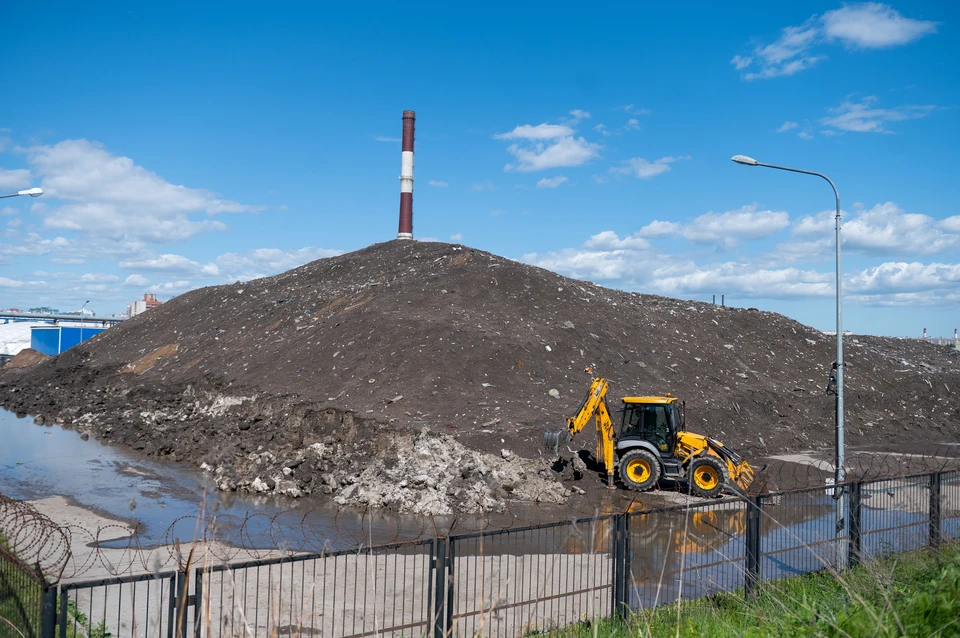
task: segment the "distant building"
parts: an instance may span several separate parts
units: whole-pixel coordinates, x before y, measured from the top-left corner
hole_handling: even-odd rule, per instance
[[[145,292],[143,300],[138,300],[127,306],[127,316],[132,317],[142,313],[154,307],[161,305],[162,302],[158,301],[155,294]]]
[[[31,308],[27,311],[30,313],[39,314],[60,314],[59,309],[48,307],[39,307],[35,308]]]

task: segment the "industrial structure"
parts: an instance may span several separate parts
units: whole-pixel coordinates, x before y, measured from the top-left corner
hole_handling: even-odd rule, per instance
[[[404,110],[402,118],[402,144],[401,175],[399,223],[397,239],[413,239],[413,225],[412,221],[413,213],[412,205],[413,201],[414,163],[414,146],[415,112],[411,110]]]

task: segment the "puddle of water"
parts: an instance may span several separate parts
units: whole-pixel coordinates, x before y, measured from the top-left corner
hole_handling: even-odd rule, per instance
[[[145,547],[194,538],[202,505],[205,513],[214,513],[218,520],[217,538],[234,545],[262,549],[281,547],[296,550],[316,550],[326,542],[331,549],[354,546],[358,542],[384,542],[419,536],[424,522],[383,512],[371,521],[370,516],[320,503],[261,497],[245,497],[219,491],[206,474],[187,465],[145,458],[128,449],[103,444],[92,439],[84,441],[77,432],[54,426],[37,426],[30,417],[19,418],[11,412],[0,409],[0,493],[16,499],[31,500],[58,495],[114,519],[138,525],[139,543]],[[104,545],[127,546],[130,539],[121,539]]]

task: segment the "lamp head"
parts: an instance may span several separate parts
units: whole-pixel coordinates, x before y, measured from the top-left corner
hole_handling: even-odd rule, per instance
[[[31,197],[40,197],[43,193],[43,189],[36,187],[26,190],[18,191],[18,195],[28,195]]]
[[[730,159],[734,162],[745,165],[753,166],[757,166],[758,164],[757,160],[745,155],[735,155]]]

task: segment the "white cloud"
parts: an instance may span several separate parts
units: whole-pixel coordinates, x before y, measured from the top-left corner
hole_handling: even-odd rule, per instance
[[[681,267],[665,266],[651,273],[651,282],[654,289],[664,294],[707,294],[722,290],[727,295],[754,298],[801,298],[829,296],[833,294],[832,276],[828,273],[792,268],[764,269],[748,264],[727,262],[700,266],[691,263]]]
[[[960,249],[960,215],[939,221],[924,214],[909,214],[891,201],[870,208],[852,213],[841,211],[843,250],[870,256],[899,256],[928,255],[953,252]],[[791,234],[797,239],[778,245],[774,252],[777,258],[796,261],[802,260],[807,261],[828,257],[835,249],[835,211],[829,210],[813,215],[802,217],[792,225]]]
[[[214,277],[220,275],[220,268],[214,263],[201,264],[182,255],[172,254],[163,254],[158,256],[121,260],[118,264],[120,268],[128,270],[142,270],[183,274],[199,277]]]
[[[572,136],[558,138],[554,143],[546,145],[541,142],[531,146],[522,147],[517,144],[513,144],[506,149],[517,159],[518,164],[506,164],[505,171],[515,170],[521,172],[535,172],[551,168],[579,166],[599,156],[600,145],[586,141],[583,137],[576,138]]]
[[[624,130],[640,130],[641,128],[639,122],[636,118],[630,118],[624,126]]]
[[[605,250],[612,251],[626,249],[645,249],[650,248],[650,244],[639,232],[622,239],[613,231],[604,231],[592,236],[584,243],[584,247],[596,250]]]
[[[494,138],[506,140],[522,139],[527,140],[550,140],[572,136],[575,130],[569,126],[543,123],[538,125],[519,125],[509,132],[494,135]]]
[[[752,240],[765,238],[789,226],[789,214],[781,211],[759,210],[755,203],[736,210],[719,213],[709,212],[694,219],[682,228],[682,236],[695,243],[714,244],[719,248],[729,248],[736,245],[743,239]]]
[[[84,282],[99,283],[111,283],[116,282],[120,279],[117,275],[105,273],[87,273],[80,276],[80,281]]]
[[[463,237],[462,233],[455,233],[450,236],[450,241],[455,242],[462,242],[463,238]]]
[[[564,249],[560,251],[543,254],[532,253],[522,256],[522,261],[578,279],[603,280],[620,280],[633,271],[643,272],[643,267],[637,267],[637,255],[633,251],[615,250],[611,251],[595,250]]]
[[[593,130],[605,136],[610,136],[611,133],[604,124],[599,124],[594,126]]]
[[[800,132],[796,135],[802,139],[803,139],[807,140],[812,139],[812,135],[809,132],[803,131]]]
[[[611,167],[610,172],[614,174],[622,174],[633,175],[641,179],[647,179],[670,170],[670,164],[680,160],[688,160],[692,157],[688,155],[676,157],[668,156],[660,158],[651,162],[643,158],[633,158],[625,161],[621,167]]]
[[[322,258],[326,258],[340,255],[344,251],[314,247],[305,247],[297,250],[284,250],[273,248],[264,248],[248,251],[244,253],[226,253],[216,258],[216,263],[219,267],[218,271],[223,273],[225,279],[229,281],[243,281],[277,274]]]
[[[27,169],[17,169],[9,170],[0,168],[0,189],[7,190],[19,190],[26,189],[31,183],[31,172]],[[0,193],[1,194],[11,194],[9,193]]]
[[[177,280],[175,281],[167,282],[150,285],[148,291],[160,294],[176,295],[193,289],[197,287],[187,280]]]
[[[544,178],[538,181],[536,185],[537,188],[547,188],[552,189],[558,187],[564,183],[568,182],[568,178],[564,176],[559,176],[551,178]]]
[[[849,47],[866,48],[882,48],[907,44],[929,34],[937,32],[937,22],[906,18],[888,5],[872,2],[859,4],[842,6],[842,8],[826,12],[823,17],[824,34],[829,38],[839,40]]]
[[[438,180],[429,180],[428,183],[430,185],[436,187],[444,188],[448,186],[448,184],[446,181]]]
[[[615,111],[616,110],[621,110],[627,113],[631,113],[637,115],[642,115],[649,114],[651,111],[647,109],[640,109],[636,108],[634,104],[628,104],[620,107],[616,107]]]
[[[641,228],[637,235],[641,237],[650,238],[654,238],[666,236],[679,233],[682,227],[679,223],[656,220]]]
[[[143,287],[149,285],[150,280],[143,276],[139,274],[130,274],[124,281],[124,285],[131,286],[139,287]]]
[[[590,119],[592,115],[588,112],[580,109],[575,109],[569,112],[569,114],[574,117],[574,121],[578,121],[584,119]]]
[[[882,48],[906,44],[936,31],[936,23],[906,18],[887,5],[872,2],[848,5],[825,13],[820,17],[815,15],[802,24],[783,28],[779,38],[770,44],[756,46],[750,56],[735,55],[730,62],[746,81],[792,75],[810,68],[827,57],[822,54],[811,52],[815,47],[824,43],[839,42],[852,49]],[[757,71],[747,71],[756,65]]]
[[[484,182],[480,182],[472,184],[469,189],[471,191],[482,191],[489,190],[491,191],[496,190],[496,187],[491,181],[487,180]]]
[[[28,255],[39,256],[64,251],[74,246],[74,242],[60,236],[50,239],[41,237],[39,234],[31,232],[24,236],[17,245],[0,243],[0,255]]]
[[[937,227],[946,232],[960,234],[960,215],[956,215],[944,219],[937,223]]]
[[[852,275],[845,282],[845,290],[851,294],[904,293],[919,292],[950,288],[956,291],[960,288],[960,264],[950,264],[938,263],[924,264],[917,262],[887,262],[875,267],[868,268]]]
[[[399,143],[403,140],[400,138],[385,136],[377,136],[373,139],[378,142],[391,143]]]
[[[14,207],[8,206],[0,208],[0,214],[5,216],[10,215],[18,215],[20,211]]]
[[[842,224],[843,247],[871,254],[933,254],[960,249],[960,234],[945,233],[936,228],[936,220],[924,214],[908,214],[891,201],[860,213]]]
[[[52,146],[38,146],[26,149],[27,160],[35,174],[41,178],[48,205],[35,207],[33,212],[44,217],[44,227],[87,233],[92,241],[83,242],[91,249],[101,251],[111,242],[114,250],[141,249],[144,243],[165,243],[182,240],[201,232],[226,229],[222,222],[209,219],[194,220],[189,216],[260,211],[262,207],[244,205],[234,201],[220,199],[208,190],[174,185],[133,162],[130,158],[114,155],[98,144],[84,140],[67,140]],[[59,200],[67,203],[58,207],[49,206],[49,200]]]
[[[860,132],[891,133],[883,127],[885,123],[926,117],[937,108],[932,105],[908,105],[891,109],[881,109],[874,106],[878,99],[874,96],[866,96],[858,103],[846,100],[839,107],[828,110],[833,115],[820,119],[821,124],[843,131]]]
[[[798,123],[791,121],[785,121],[777,130],[778,133],[782,133],[796,128],[798,127]]]

